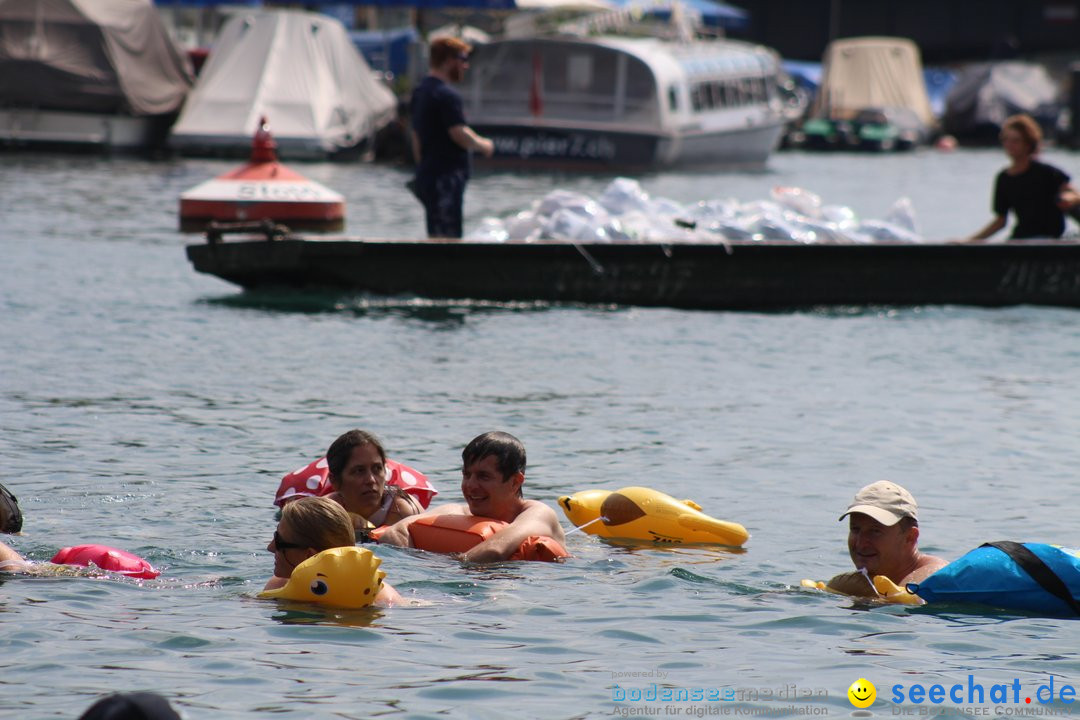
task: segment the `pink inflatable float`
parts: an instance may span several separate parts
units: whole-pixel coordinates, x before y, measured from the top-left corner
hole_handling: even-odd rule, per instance
[[[51,563],[86,567],[92,565],[100,569],[132,577],[148,579],[156,578],[160,573],[156,570],[144,559],[126,551],[99,544],[89,544],[62,548],[51,559]]]

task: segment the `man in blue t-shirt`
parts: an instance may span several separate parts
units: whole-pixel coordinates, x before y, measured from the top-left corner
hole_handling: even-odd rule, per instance
[[[413,92],[411,106],[413,154],[417,164],[412,189],[425,208],[428,237],[443,237],[460,238],[462,234],[462,210],[464,190],[470,174],[470,151],[477,151],[490,158],[494,151],[493,141],[477,134],[466,124],[461,96],[450,85],[464,79],[471,47],[459,38],[438,38],[431,43],[429,51],[430,71]]]

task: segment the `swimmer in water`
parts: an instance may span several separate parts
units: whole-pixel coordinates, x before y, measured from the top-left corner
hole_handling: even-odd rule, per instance
[[[266,584],[263,590],[274,590],[285,586],[297,565],[324,550],[340,547],[350,547],[355,545],[355,533],[351,519],[343,507],[327,497],[302,497],[285,505],[273,537],[266,549],[274,555],[274,575]],[[388,607],[403,603],[403,598],[385,581],[375,600],[377,606]]]
[[[374,435],[355,428],[343,434],[332,443],[327,452],[328,479],[335,491],[326,496],[339,503],[350,515],[355,531],[361,532],[368,528],[394,524],[406,517],[419,514],[423,511],[419,501],[399,487],[387,484],[386,452],[380,442]]]
[[[426,512],[424,516],[448,514],[472,515],[500,520],[510,524],[463,554],[464,561],[481,563],[507,560],[517,551],[523,541],[532,536],[547,536],[560,543],[565,542],[565,536],[554,510],[542,502],[524,499],[521,488],[525,481],[526,454],[523,444],[514,436],[504,432],[489,432],[474,438],[463,451],[462,481],[461,488],[465,503],[445,505]],[[380,543],[412,547],[412,542],[408,527],[417,517],[408,517],[389,528],[380,537]]]
[[[866,486],[859,490],[847,510],[839,519],[849,518],[848,550],[857,571],[838,575],[828,581],[827,588],[851,595],[877,597],[877,592],[872,583],[872,578],[879,575],[887,577],[900,588],[909,583],[918,583],[947,564],[942,558],[920,552],[917,546],[920,532],[917,514],[917,504],[910,492],[895,483],[881,481]]]

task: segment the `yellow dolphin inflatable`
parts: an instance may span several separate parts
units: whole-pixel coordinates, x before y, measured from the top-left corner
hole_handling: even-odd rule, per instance
[[[320,552],[297,565],[287,583],[280,588],[259,593],[261,598],[275,598],[317,603],[343,608],[361,608],[373,604],[387,574],[379,568],[381,560],[368,549],[354,546],[333,548]]]
[[[803,588],[822,590],[833,593],[854,596],[891,604],[923,605],[925,601],[917,595],[913,594],[898,586],[889,578],[883,575],[876,575],[871,579],[867,578],[867,590],[872,589],[876,594],[872,595],[867,592],[850,592],[851,587],[838,588],[832,587],[825,582],[803,579],[800,584]],[[856,574],[851,572],[850,577]]]
[[[643,540],[658,544],[720,544],[737,547],[743,545],[750,536],[746,529],[738,523],[717,520],[701,512],[700,506],[689,500],[678,500],[664,493],[644,487],[627,487],[613,492],[605,490],[587,490],[559,498],[558,503],[570,521],[588,533],[604,538]]]

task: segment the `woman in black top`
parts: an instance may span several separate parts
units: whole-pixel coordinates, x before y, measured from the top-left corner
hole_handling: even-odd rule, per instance
[[[1042,137],[1040,126],[1029,116],[1022,114],[1009,117],[1002,126],[1001,143],[1011,162],[1010,166],[999,172],[995,184],[993,204],[994,219],[969,239],[973,241],[986,240],[1004,227],[1010,210],[1016,214],[1016,223],[1010,239],[1041,238],[1059,238],[1065,231],[1065,212],[1080,206],[1080,195],[1069,183],[1070,177],[1059,169],[1035,159]]]

